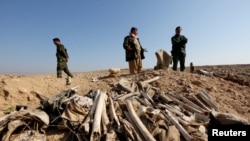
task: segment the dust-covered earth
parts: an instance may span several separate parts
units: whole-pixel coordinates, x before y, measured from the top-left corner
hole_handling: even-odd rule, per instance
[[[206,75],[198,73],[190,73],[188,67],[185,72],[173,71],[170,69],[163,69],[159,70],[147,69],[141,73],[134,75],[130,75],[126,69],[122,69],[120,77],[109,77],[109,73],[108,70],[85,72],[73,72],[74,76],[71,85],[65,85],[65,73],[63,78],[56,78],[56,74],[23,75],[0,75],[0,117],[5,116],[4,111],[7,109],[14,108],[18,105],[23,105],[35,108],[39,106],[40,102],[34,93],[38,93],[47,98],[58,94],[67,89],[77,86],[79,86],[78,91],[79,94],[85,94],[92,90],[99,90],[107,92],[111,91],[114,85],[122,78],[129,78],[135,81],[145,80],[152,78],[157,74],[159,75],[160,79],[151,83],[152,86],[157,88],[162,91],[167,92],[173,92],[188,97],[196,94],[203,90],[207,92],[214,102],[218,105],[219,111],[227,113],[231,113],[250,121],[250,65],[220,65],[216,66],[199,66],[195,67],[195,71],[201,69],[213,75]],[[60,140],[64,133],[62,132],[54,132],[50,131],[46,138],[49,140]],[[94,77],[98,81],[92,81]]]

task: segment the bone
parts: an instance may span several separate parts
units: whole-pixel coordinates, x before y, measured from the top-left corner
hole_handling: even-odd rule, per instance
[[[164,95],[166,94],[162,92],[160,93],[159,94],[160,98],[166,103],[171,104],[169,103],[173,103],[173,101],[168,95]]]
[[[106,106],[106,102],[105,100],[103,107],[101,118],[102,127],[103,131],[103,134],[107,134],[108,130],[107,132],[108,129],[107,128],[109,123],[110,123],[109,119],[107,115]]]
[[[139,85],[142,89],[143,88],[149,84],[150,83],[160,79],[160,77],[158,76],[156,77],[154,77],[154,78],[143,81],[139,81]]]
[[[171,112],[166,109],[165,108],[165,113],[163,113],[171,122],[171,123],[175,125],[177,129],[178,129],[185,139],[187,141],[191,141],[192,140],[192,136],[190,135],[189,134],[179,123],[174,117],[171,113]]]
[[[115,121],[119,129],[120,126],[120,123],[117,116],[115,112],[114,104],[112,98],[110,97],[108,98],[109,102],[109,113],[111,121]]]
[[[137,115],[133,107],[132,103],[128,100],[126,100],[126,106],[128,110],[129,114],[131,118],[134,122],[140,131],[144,138],[145,139],[148,141],[156,141],[156,140],[151,134],[145,126]]]
[[[90,141],[99,141],[101,138],[101,120],[103,108],[105,101],[106,95],[107,97],[106,93],[100,93],[100,95],[98,99],[98,103],[97,103],[95,111],[93,124],[92,126],[92,130],[90,138]]]
[[[193,95],[191,96],[194,101],[204,109],[208,111],[210,111],[212,110],[203,103],[203,102],[199,100],[196,96]]]
[[[216,104],[210,100],[210,99],[203,91],[197,94],[197,96],[203,100],[210,108],[215,110],[218,111],[218,108]]]
[[[193,113],[195,112],[199,113],[203,113],[203,112],[195,108],[188,105],[187,104],[180,101],[174,97],[170,95],[169,95],[173,100],[173,101],[181,106],[182,106],[187,110]]]
[[[100,93],[100,92],[98,89],[95,93],[95,98],[93,104],[93,106],[92,106],[90,111],[88,115],[84,120],[79,129],[79,130],[82,129],[84,130],[82,131],[86,134],[89,134],[90,126],[89,128],[91,120],[93,119],[93,115],[95,111],[98,101]]]
[[[180,95],[174,94],[169,93],[169,95],[173,96],[174,97],[179,100],[181,100],[187,104],[188,105],[204,113],[204,112],[208,112],[202,108],[189,100],[186,98]]]
[[[143,81],[142,83],[150,83],[154,81],[159,80],[161,78],[158,76],[156,77],[154,77],[154,78]]]
[[[155,106],[155,104],[153,100],[147,95],[148,94],[143,92],[141,95],[151,103],[149,104],[153,104],[151,105]]]
[[[117,100],[122,101],[123,101],[129,98],[134,96],[138,96],[140,94],[138,93],[131,93],[124,95],[118,98],[117,99]]]
[[[132,141],[136,140],[137,141],[142,141],[141,137],[140,136],[136,130],[132,125],[132,123],[124,119],[121,119],[121,123],[122,123],[128,139]],[[128,115],[128,113],[125,114]]]

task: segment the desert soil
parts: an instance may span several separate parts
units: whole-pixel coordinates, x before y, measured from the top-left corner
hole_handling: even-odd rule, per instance
[[[141,73],[136,75],[129,75],[127,70],[122,70],[121,76],[116,78],[114,77],[109,77],[109,70],[86,72],[75,72],[71,85],[65,85],[65,80],[66,76],[64,74],[64,78],[56,78],[55,74],[24,75],[0,75],[0,117],[4,116],[3,110],[20,105],[24,105],[35,108],[40,105],[39,99],[35,96],[35,92],[39,93],[48,98],[72,87],[79,86],[78,91],[79,94],[86,94],[91,90],[99,89],[103,91],[109,92],[116,83],[122,78],[130,78],[135,81],[153,78],[155,73],[159,74],[160,79],[152,83],[153,86],[158,88],[162,91],[167,92],[174,92],[188,97],[189,96],[198,93],[203,90],[207,91],[210,96],[217,104],[219,108],[219,111],[229,113],[235,114],[247,120],[250,122],[250,69],[250,65],[221,65],[217,66],[199,66],[194,69],[202,69],[218,75],[216,76],[208,76],[190,72],[188,67],[185,72],[173,71],[170,69],[155,70],[149,69],[145,70]],[[61,133],[56,132],[56,133],[51,132],[48,136],[48,140],[60,139]],[[98,81],[93,82],[91,78],[97,78]],[[224,79],[229,77],[227,76],[233,77],[233,79]],[[219,75],[225,77],[216,77]]]

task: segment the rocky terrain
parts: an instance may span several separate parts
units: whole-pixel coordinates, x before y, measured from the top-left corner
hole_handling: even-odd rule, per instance
[[[162,69],[158,70],[146,69],[142,73],[134,75],[128,74],[128,70],[121,70],[121,75],[117,77],[110,77],[108,70],[88,72],[75,72],[71,85],[65,85],[65,77],[61,79],[57,78],[55,74],[24,75],[0,75],[0,117],[2,117],[9,112],[7,110],[15,109],[16,105],[22,105],[35,108],[40,106],[40,101],[37,97],[37,92],[45,98],[49,98],[59,94],[63,91],[74,87],[79,86],[77,93],[81,95],[89,93],[89,91],[98,89],[102,91],[110,92],[122,77],[136,82],[146,80],[159,75],[159,79],[149,84],[161,91],[175,93],[186,97],[190,97],[205,90],[211,98],[217,105],[220,112],[222,112],[234,114],[246,120],[250,123],[250,65],[221,65],[217,66],[197,66],[194,73],[190,73],[188,67],[185,72],[173,71],[170,69]],[[61,131],[47,131],[47,140],[63,140],[65,132]]]

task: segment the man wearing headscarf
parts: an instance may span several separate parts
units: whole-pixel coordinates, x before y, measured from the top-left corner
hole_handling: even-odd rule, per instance
[[[147,50],[143,48],[142,47],[139,40],[138,35],[138,29],[136,27],[132,27],[130,31],[130,34],[124,38],[123,48],[125,49],[126,61],[128,62],[129,66],[130,75],[131,74],[133,74],[141,72],[142,68],[142,59],[146,58],[145,57],[143,52]]]

